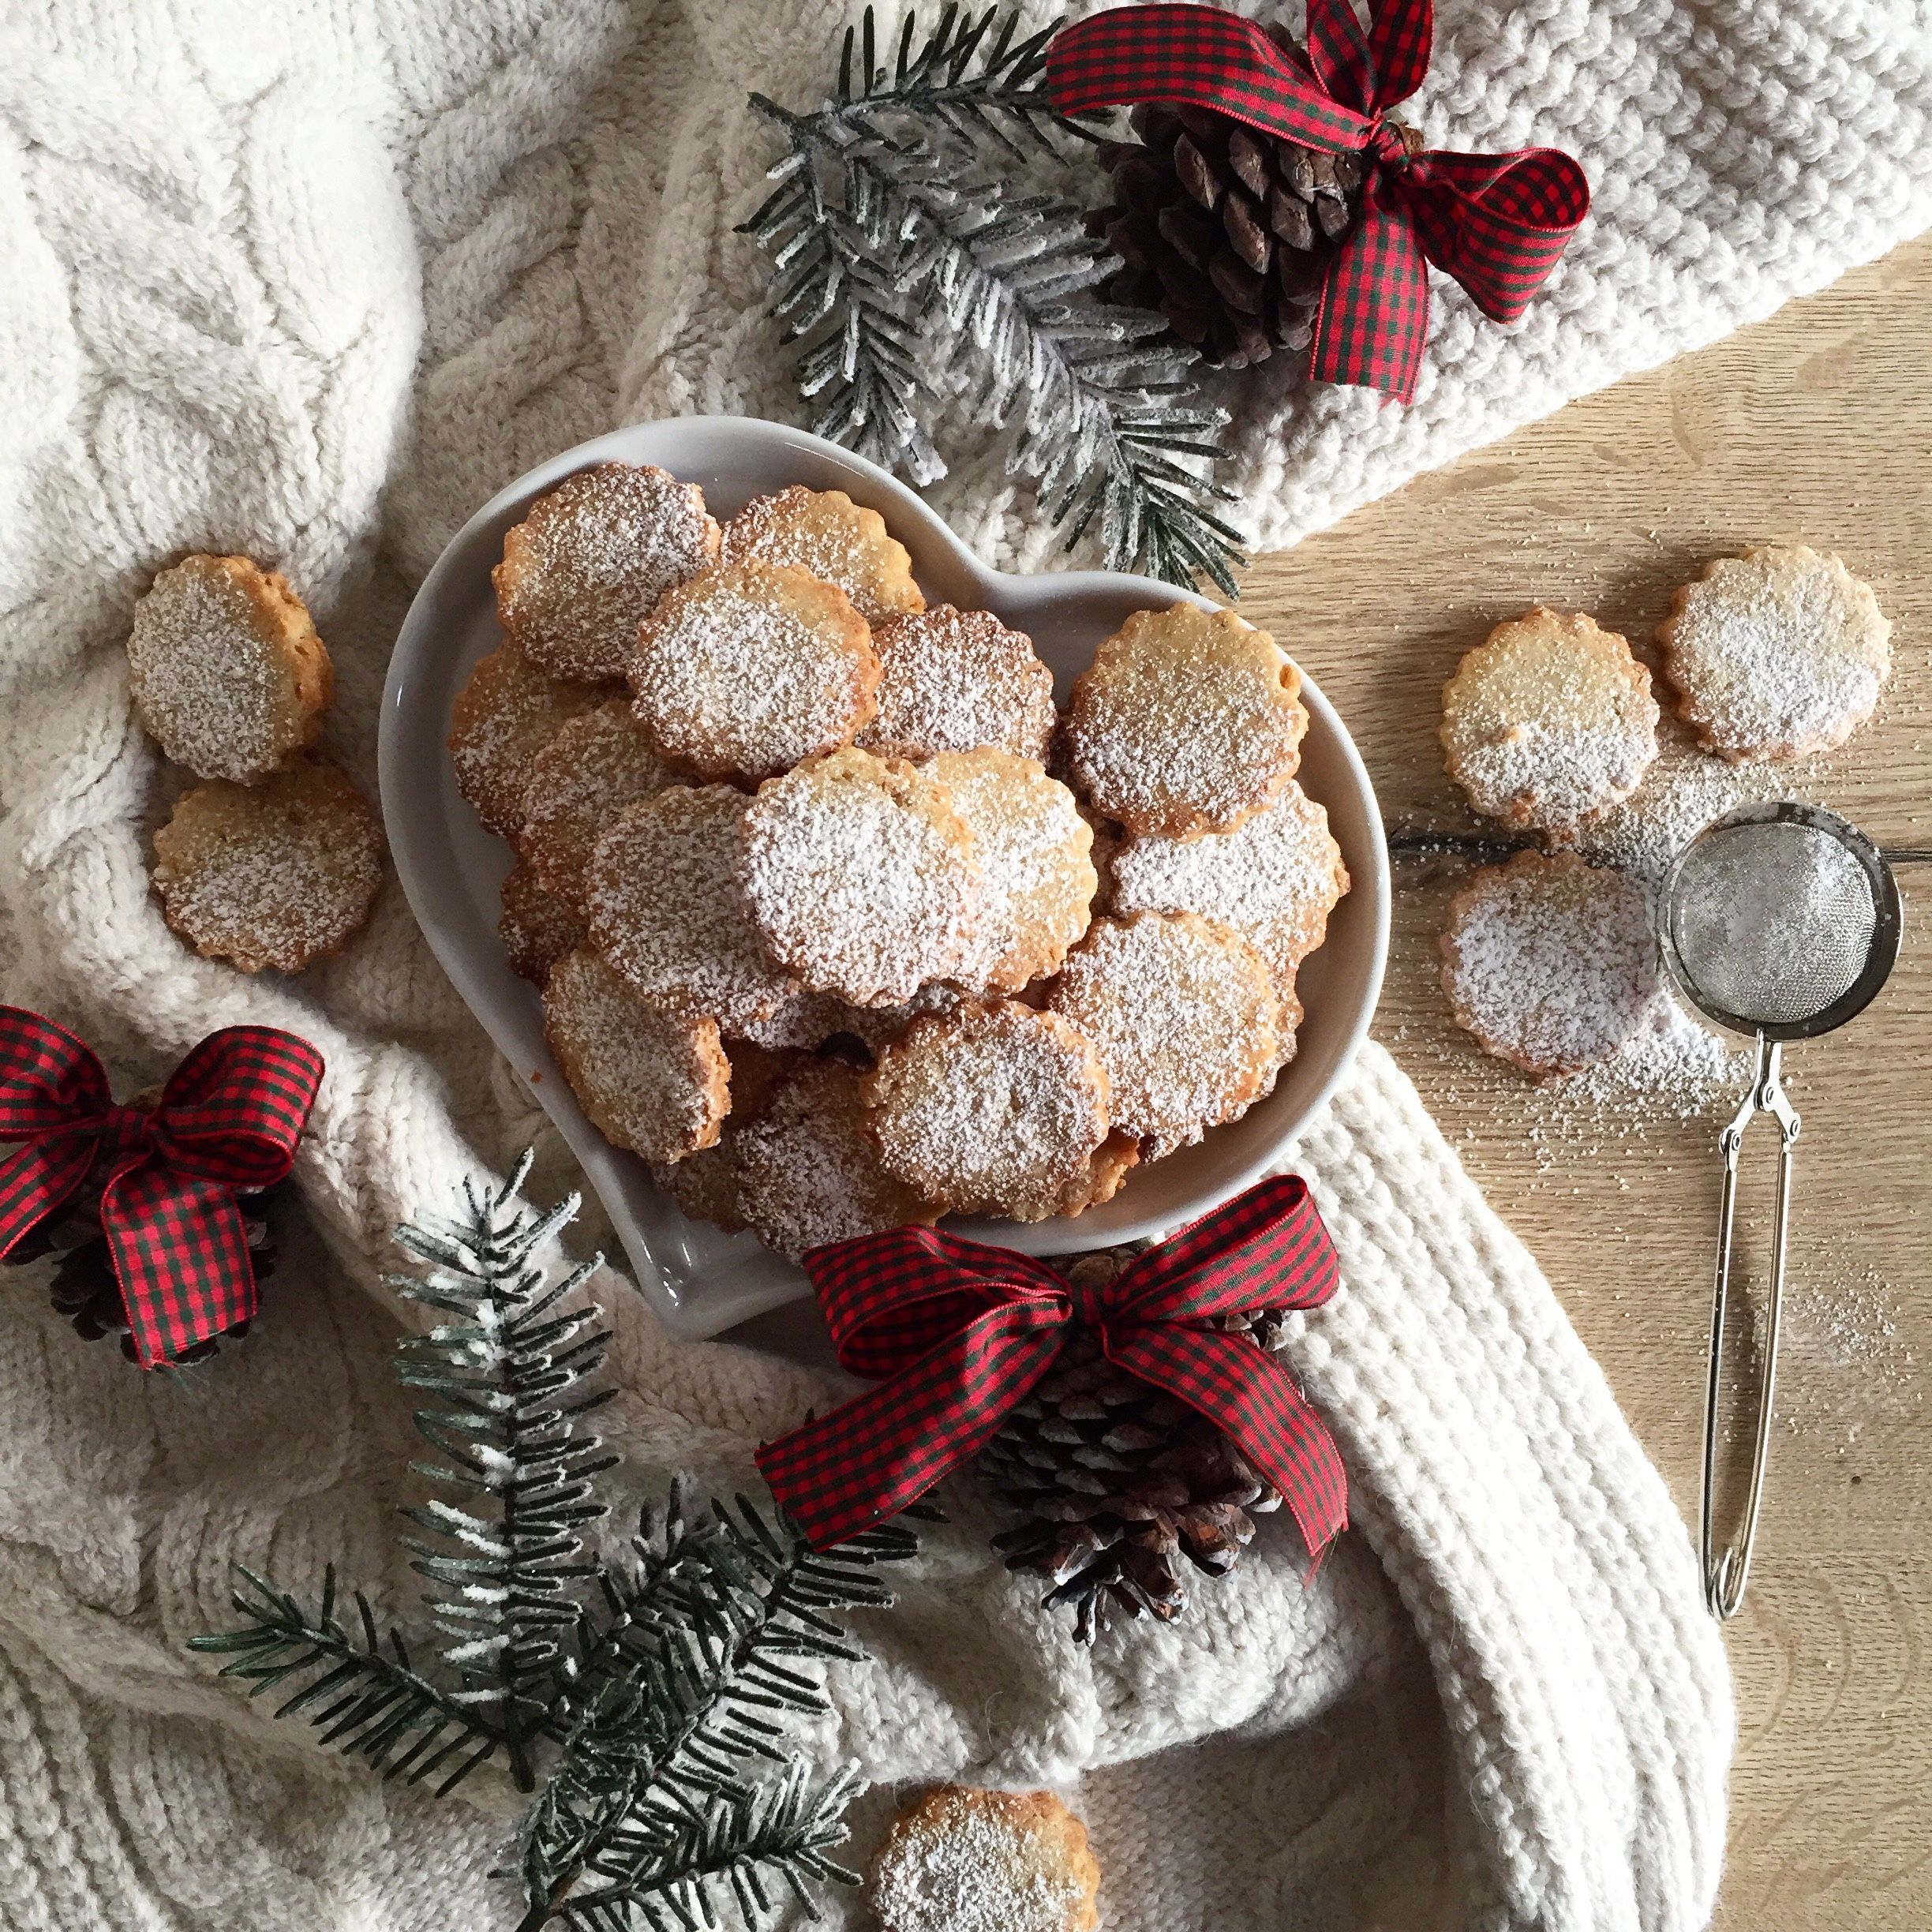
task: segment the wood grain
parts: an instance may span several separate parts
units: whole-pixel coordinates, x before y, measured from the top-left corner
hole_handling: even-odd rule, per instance
[[[1618,386],[1401,492],[1249,573],[1242,606],[1308,667],[1351,724],[1391,821],[1456,816],[1434,737],[1440,687],[1462,650],[1534,602],[1587,610],[1635,641],[1648,638],[1678,586],[1708,556],[1781,535],[1841,552],[1894,618],[1895,674],[1879,719],[1840,753],[1793,781],[1887,844],[1932,844],[1932,406],[1924,319],[1932,307],[1932,242],[1920,242],[1717,346]],[[1717,1925],[1761,1932],[1922,1928],[1932,1917],[1932,1483],[1923,1375],[1932,1353],[1928,1242],[1932,1234],[1932,938],[1919,915],[1932,870],[1904,872],[1908,930],[1898,972],[1877,1005],[1840,1035],[1793,1050],[1789,1083],[1803,1115],[1792,1241],[1794,1282],[1769,1493],[1748,1604],[1728,1632],[1740,1715],[1728,1863]],[[1452,879],[1407,874],[1399,886],[1391,980],[1378,1026],[1492,1200],[1526,1239],[1693,1523],[1716,1189],[1715,1119],[1552,1121],[1552,1102],[1477,1052],[1449,1023],[1435,973],[1435,938]]]

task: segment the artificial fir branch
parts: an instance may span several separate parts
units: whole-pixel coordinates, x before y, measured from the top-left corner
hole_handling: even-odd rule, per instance
[[[755,1927],[792,1898],[811,1913],[816,1887],[855,1880],[832,1856],[855,1784],[849,1768],[814,1784],[796,1762],[787,1725],[826,1708],[821,1667],[860,1656],[839,1622],[843,1612],[890,1604],[874,1567],[915,1552],[910,1533],[887,1526],[826,1552],[811,1550],[785,1519],[739,1498],[727,1509],[693,1508],[681,1481],[618,1555],[593,1551],[586,1533],[607,1511],[593,1480],[615,1461],[580,1422],[608,1393],[586,1389],[608,1344],[591,1310],[572,1300],[597,1262],[549,1282],[537,1253],[575,1211],[575,1199],[541,1215],[519,1204],[530,1158],[500,1189],[468,1189],[462,1216],[399,1230],[399,1243],[431,1267],[426,1279],[395,1284],[444,1318],[399,1346],[399,1379],[437,1400],[414,1418],[440,1459],[413,1466],[445,1493],[407,1509],[413,1566],[429,1580],[440,1655],[421,1664],[358,1592],[345,1621],[331,1566],[316,1609],[246,1569],[233,1597],[241,1627],[189,1641],[257,1694],[289,1688],[277,1714],[303,1716],[331,1743],[391,1777],[447,1789],[497,1753],[533,1798],[516,1840],[515,1873],[525,1888],[524,1932],[560,1921],[581,1932],[713,1927],[728,1906]]]
[[[391,1628],[384,1643],[366,1597],[354,1593],[360,1634],[354,1634],[336,1616],[337,1583],[333,1565],[326,1568],[320,1607],[313,1612],[246,1567],[239,1565],[233,1607],[248,1621],[239,1630],[189,1638],[191,1649],[232,1657],[221,1672],[249,1683],[252,1697],[298,1680],[301,1687],[275,1709],[277,1717],[301,1713],[319,1730],[323,1742],[365,1758],[385,1776],[417,1784],[451,1764],[436,1789],[444,1794],[495,1751],[499,1742],[456,1695],[417,1672],[399,1633]]]
[[[549,1288],[534,1257],[576,1209],[575,1196],[545,1216],[522,1210],[516,1198],[530,1168],[527,1154],[508,1181],[492,1193],[468,1185],[464,1219],[399,1230],[398,1244],[432,1266],[427,1280],[389,1277],[398,1292],[449,1317],[399,1347],[399,1380],[445,1405],[416,1413],[416,1426],[444,1460],[411,1465],[417,1473],[463,1500],[434,1497],[404,1512],[428,1539],[405,1538],[415,1571],[440,1589],[429,1601],[447,1664],[462,1679],[464,1701],[489,1713],[520,1788],[532,1788],[531,1736],[542,1724],[563,1638],[582,1615],[572,1588],[594,1572],[584,1555],[581,1530],[605,1512],[593,1496],[592,1478],[615,1462],[594,1435],[578,1434],[578,1417],[608,1398],[609,1391],[575,1398],[571,1391],[601,1365],[608,1340],[587,1310],[559,1309],[586,1280],[596,1264],[582,1265]]]
[[[1089,131],[1054,114],[1043,78],[1050,28],[1020,38],[1015,15],[949,8],[916,51],[913,16],[904,17],[893,68],[878,65],[872,9],[846,37],[836,98],[803,116],[755,94],[751,104],[784,134],[788,152],[769,172],[773,191],[740,228],[771,255],[783,341],[800,344],[800,392],[821,406],[814,429],[924,485],[945,473],[923,424],[934,405],[928,371],[966,349],[983,373],[981,411],[995,425],[1023,411],[1009,464],[1033,480],[1070,546],[1097,521],[1109,563],[1188,583],[1203,573],[1232,594],[1241,538],[1210,506],[1231,498],[1211,477],[1226,413],[1191,402],[1200,358],[1153,314],[1101,302],[1092,290],[1118,266],[1071,202],[1049,193],[1013,197],[991,160],[1054,150],[1054,135]]]

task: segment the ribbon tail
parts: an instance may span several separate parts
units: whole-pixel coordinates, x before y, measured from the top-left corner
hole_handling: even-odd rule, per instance
[[[1412,399],[1428,335],[1430,299],[1425,258],[1410,217],[1380,178],[1372,176],[1365,189],[1360,216],[1324,283],[1311,354],[1310,374],[1318,381],[1376,388],[1406,402]]]
[[[229,1189],[219,1182],[144,1165],[131,1167],[111,1181],[103,1197],[102,1216],[137,1358],[144,1368],[171,1360],[254,1316],[260,1301],[241,1214]]]
[[[1147,1327],[1133,1329],[1106,1347],[1110,1359],[1189,1404],[1217,1427],[1282,1497],[1316,1563],[1347,1524],[1347,1486],[1339,1451],[1328,1428],[1279,1363],[1239,1335],[1195,1328]]]
[[[825,1549],[900,1512],[983,1447],[1054,1361],[1061,1342],[1057,1319],[1049,1326],[1024,1311],[999,1308],[966,1326],[901,1375],[759,1449],[754,1460],[775,1496],[814,1548]]]

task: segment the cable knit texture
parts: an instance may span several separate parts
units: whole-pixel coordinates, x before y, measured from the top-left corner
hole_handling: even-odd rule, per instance
[[[474,505],[538,459],[621,421],[702,410],[797,415],[763,307],[764,269],[730,227],[753,203],[770,138],[743,110],[747,88],[801,102],[823,87],[842,15],[828,0],[13,0],[0,24],[0,957],[8,994],[82,1030],[133,1089],[219,1024],[265,1020],[313,1038],[330,1070],[298,1170],[306,1215],[256,1334],[190,1381],[146,1378],[63,1328],[30,1275],[0,1302],[0,1902],[26,1931],[193,1923],[207,1932],[502,1925],[510,1900],[489,1874],[510,1810],[487,1779],[447,1804],[373,1784],[183,1656],[185,1635],[220,1621],[234,1559],[305,1584],[334,1556],[406,1618],[417,1593],[391,1543],[408,1423],[386,1361],[399,1313],[375,1279],[392,1222],[537,1139],[539,1192],[573,1184],[563,1153],[430,959],[394,886],[349,953],[286,984],[192,958],[167,931],[147,890],[148,839],[174,784],[129,719],[122,643],[133,598],[184,550],[242,550],[285,570],[312,605],[339,668],[328,748],[371,783],[374,714],[388,647],[411,587]],[[1678,1516],[1535,1266],[1479,1198],[1387,1054],[1373,1048],[1299,1150],[1344,1256],[1346,1292],[1294,1334],[1291,1357],[1350,1459],[1357,1528],[1305,1589],[1291,1537],[1268,1524],[1252,1558],[1179,1627],[1109,1638],[1089,1657],[987,1557],[988,1508],[968,1485],[874,1640],[875,1661],[840,1674],[818,1748],[854,1754],[882,1784],[949,1776],[1063,1787],[1094,1826],[1113,1927],[1444,1926],[1686,1932],[1705,1921],[1718,1878],[1732,1709]],[[1586,163],[1597,213],[1522,325],[1500,331],[1443,283],[1417,402],[1405,409],[1262,373],[1235,393],[1243,509],[1260,543],[1279,545],[1571,397],[1764,315],[1932,219],[1926,17],[1915,0],[1447,0],[1420,120],[1432,145],[1563,144]],[[602,1277],[622,1394],[605,1414],[640,1489],[683,1466],[712,1485],[750,1483],[750,1448],[828,1398],[827,1379],[771,1354],[669,1342],[616,1275]],[[938,431],[955,466],[933,498],[970,542],[1009,567],[1049,567],[1058,546],[960,395]],[[861,1804],[862,1839],[890,1810],[886,1788]]]

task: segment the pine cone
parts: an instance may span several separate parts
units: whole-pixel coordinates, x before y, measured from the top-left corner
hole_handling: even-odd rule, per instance
[[[979,1468],[1026,1520],[993,1540],[1010,1570],[1039,1571],[1051,1583],[1044,1605],[1073,1608],[1076,1640],[1090,1644],[1114,1612],[1171,1621],[1189,1604],[1189,1567],[1215,1576],[1232,1570],[1255,1531],[1252,1515],[1279,1508],[1282,1499],[1200,1412],[1109,1363],[1091,1331],[1076,1328],[1052,1368],[1011,1413],[980,1458]],[[1073,1281],[1105,1281],[1119,1272],[1147,1244],[1077,1256],[1063,1271]],[[1271,1350],[1281,1338],[1282,1311],[1222,1318],[1218,1327],[1249,1335],[1259,1348]]]
[[[53,1255],[58,1258],[49,1292],[53,1305],[86,1341],[118,1335],[122,1354],[132,1361],[136,1356],[118,1282],[100,1222],[102,1188],[107,1172],[104,1163],[98,1162],[79,1188],[49,1217],[34,1229],[8,1259],[16,1266]],[[257,1285],[272,1274],[279,1253],[266,1211],[279,1189],[235,1196]],[[212,1337],[173,1359],[178,1366],[198,1362],[215,1354],[219,1342]],[[223,1333],[237,1339],[247,1333],[249,1324],[243,1320]]]
[[[1311,343],[1323,278],[1357,215],[1362,170],[1357,157],[1303,147],[1199,107],[1156,103],[1136,105],[1130,116],[1137,142],[1103,144],[1099,156],[1114,182],[1115,200],[1088,217],[1090,231],[1104,238],[1124,264],[1103,290],[1113,302],[1159,311],[1175,335],[1200,349],[1208,360],[1236,369],[1267,361],[1277,347],[1305,352]]]

